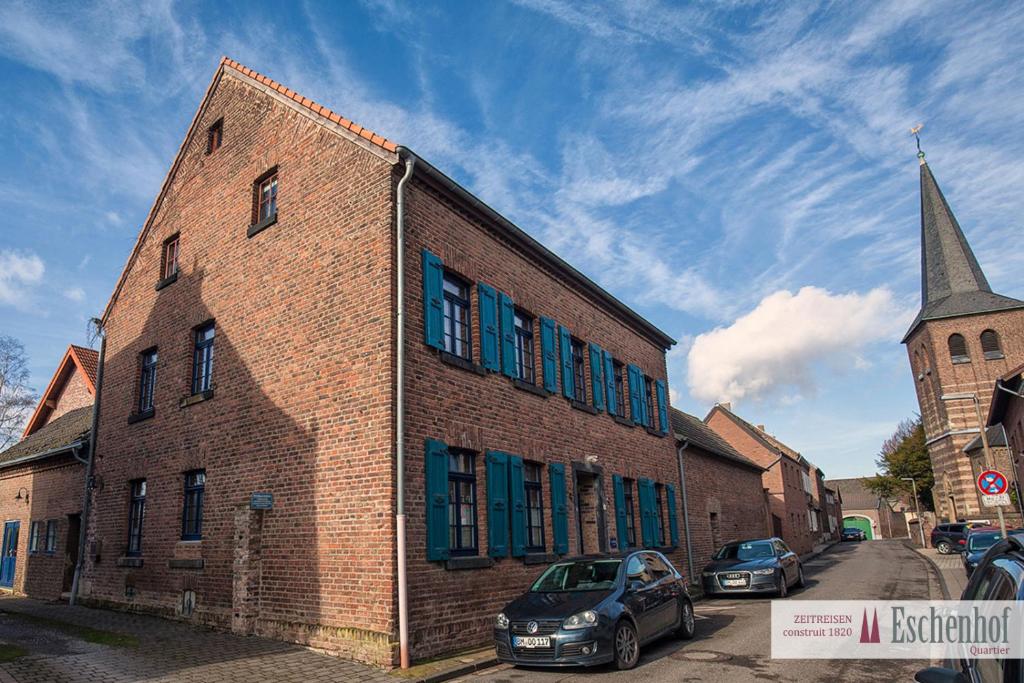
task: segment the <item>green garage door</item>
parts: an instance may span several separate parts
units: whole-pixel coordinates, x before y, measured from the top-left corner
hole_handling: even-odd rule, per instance
[[[843,528],[857,528],[863,531],[867,540],[871,540],[873,537],[871,523],[867,518],[861,517],[845,517],[843,520]]]

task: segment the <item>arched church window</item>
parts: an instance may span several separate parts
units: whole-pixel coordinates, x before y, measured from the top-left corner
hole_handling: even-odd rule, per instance
[[[950,355],[953,363],[963,363],[970,362],[970,359],[965,339],[961,334],[955,333],[949,337],[948,342]]]
[[[981,333],[980,338],[983,354],[985,359],[1000,359],[1004,357],[1000,344],[999,336],[994,330],[988,329]]]

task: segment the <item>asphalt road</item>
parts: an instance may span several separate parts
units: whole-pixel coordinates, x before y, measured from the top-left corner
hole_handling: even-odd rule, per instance
[[[913,681],[914,672],[929,665],[926,661],[840,660],[770,660],[770,598],[741,598],[700,601],[697,605],[697,637],[687,643],[668,638],[649,645],[643,650],[639,666],[634,671],[618,672],[609,666],[586,669],[549,670],[498,666],[461,679],[465,683],[520,683],[568,681],[643,681],[647,683],[677,683],[685,681],[715,681],[734,683],[749,681],[851,681]],[[899,541],[871,541],[838,545],[805,564],[807,588],[792,592],[790,599],[943,599],[935,573],[928,561]]]

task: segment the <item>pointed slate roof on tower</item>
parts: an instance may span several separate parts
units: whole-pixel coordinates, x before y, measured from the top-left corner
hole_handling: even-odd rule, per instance
[[[921,152],[920,175],[922,263],[922,308],[903,339],[904,343],[923,321],[1020,308],[1024,308],[1024,302],[993,293],[989,284],[954,215]]]

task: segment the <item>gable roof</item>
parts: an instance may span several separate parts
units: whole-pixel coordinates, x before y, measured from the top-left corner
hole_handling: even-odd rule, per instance
[[[503,234],[529,253],[565,273],[577,284],[642,330],[666,349],[675,344],[675,340],[570,265],[478,198],[406,147],[397,144],[349,120],[273,80],[227,57],[223,57],[208,87],[139,234],[132,251],[120,275],[102,316],[105,323],[135,261],[160,206],[168,190],[211,97],[224,74],[228,73],[266,91],[286,99],[317,122],[348,137],[385,158],[389,163],[397,164],[401,155],[415,159],[419,168],[445,191],[467,207],[477,211],[496,224]]]
[[[986,425],[993,426],[1001,424],[1012,401],[1024,400],[1024,394],[1022,390],[1024,386],[1024,363],[1005,374],[996,381],[991,401]]]
[[[84,406],[67,412],[30,435],[0,453],[0,468],[7,467],[29,460],[61,454],[70,450],[77,445],[84,445],[91,429],[92,406]]]
[[[826,485],[840,494],[844,512],[856,510],[878,509],[884,499],[867,488],[864,483],[864,478],[859,478],[836,479],[826,480]]]
[[[711,417],[717,410],[739,426],[753,438],[766,448],[801,464],[810,464],[799,453],[757,427],[735,414],[728,408],[721,404],[716,404],[703,421],[707,424]]]
[[[1024,308],[1024,302],[994,293],[928,165],[921,156],[920,168],[922,307],[903,339],[904,344],[922,321],[1005,310]]]
[[[95,388],[98,362],[98,354],[95,350],[75,345],[70,345],[52,378],[47,388],[43,393],[36,407],[23,432],[23,439],[31,435],[46,424],[48,418],[52,411],[50,403],[56,400],[75,370],[81,373],[90,394],[95,396]]]
[[[670,420],[676,439],[688,441],[709,453],[731,461],[736,464],[753,469],[759,473],[764,472],[764,468],[742,455],[712,429],[695,416],[690,415],[674,408],[670,408]]]

